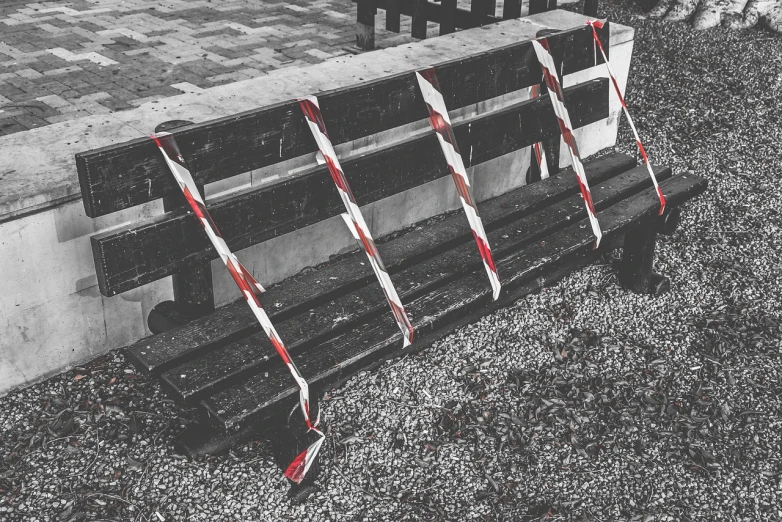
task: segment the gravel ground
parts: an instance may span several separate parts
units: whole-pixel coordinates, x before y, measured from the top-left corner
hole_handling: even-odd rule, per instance
[[[292,506],[267,442],[254,442],[223,456],[189,462],[172,452],[173,438],[193,419],[193,412],[181,411],[115,353],[0,400],[0,520],[397,520],[782,520],[782,372],[780,368],[782,304],[780,151],[771,140],[782,136],[779,108],[782,85],[782,40],[765,32],[692,31],[687,25],[645,21],[636,6],[605,4],[609,18],[638,28],[628,100],[653,161],[671,164],[677,173],[694,172],[710,179],[709,192],[688,206],[678,233],[659,242],[657,268],[671,277],[673,291],[659,298],[630,294],[620,288],[607,260],[459,331],[422,353],[388,363],[377,372],[358,376],[325,398],[322,411],[330,433],[324,452],[320,487],[302,504]],[[630,132],[622,132],[623,149],[632,153]]]

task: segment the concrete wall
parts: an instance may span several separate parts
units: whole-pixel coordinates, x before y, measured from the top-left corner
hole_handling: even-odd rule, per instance
[[[148,335],[145,319],[154,304],[172,298],[169,278],[110,298],[99,295],[89,239],[92,234],[163,212],[160,201],[93,220],[85,216],[80,199],[73,156],[80,151],[127,140],[150,132],[158,122],[180,118],[199,122],[310,94],[425,66],[532,37],[542,28],[564,29],[583,25],[583,16],[557,11],[406,45],[293,70],[283,69],[264,77],[150,103],[132,111],[90,117],[0,138],[0,176],[0,250],[0,393],[39,380]],[[306,267],[325,261],[332,255],[356,247],[339,216],[238,253],[239,257],[264,285],[272,284]],[[449,177],[366,206],[362,212],[376,237],[447,210],[458,208],[458,199]],[[471,169],[475,195],[479,202],[522,185],[530,156],[528,148]],[[285,166],[244,174],[207,187],[207,197],[291,177],[314,162],[314,157],[294,159]],[[612,97],[610,118],[575,132],[584,157],[615,144],[620,105]],[[633,29],[614,24],[611,33],[611,61],[624,89],[632,51]],[[418,122],[403,129],[337,147],[341,157],[418,132],[428,132],[427,122]],[[214,262],[215,300],[219,306],[239,296],[223,266]],[[452,113],[454,121],[528,97],[526,92],[515,93]],[[603,66],[565,77],[565,87],[606,74]],[[571,162],[566,154],[560,154],[563,167]]]

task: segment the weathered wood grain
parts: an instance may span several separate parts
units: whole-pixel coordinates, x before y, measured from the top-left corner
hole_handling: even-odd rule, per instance
[[[290,101],[220,119],[176,129],[172,132],[198,184],[206,184],[317,151],[316,145],[295,101]],[[154,143],[144,137],[127,142],[77,154],[76,161],[82,195],[87,216],[96,217],[158,199],[178,191]],[[413,73],[404,73],[318,95],[323,115],[329,127],[330,137],[336,145],[426,118],[427,113]],[[540,81],[540,70],[529,40],[436,65],[438,77],[447,106],[453,110],[524,88]],[[552,49],[563,48],[567,57],[563,65],[565,75],[596,65],[590,30],[586,26],[550,36]],[[600,30],[601,39],[608,50],[608,27]],[[598,53],[598,63],[603,63]]]
[[[218,258],[193,213],[173,212],[91,237],[100,292],[107,296],[123,292],[176,273],[180,266]],[[276,184],[256,188],[210,202],[209,210],[230,248],[236,251],[343,213],[343,205],[324,165],[308,173]],[[342,163],[358,203],[364,205],[448,175],[448,171],[433,133],[427,133],[369,153],[346,159]],[[454,131],[468,167],[490,160],[559,133],[558,125],[548,96],[528,100],[494,112],[481,115],[454,125]],[[566,99],[574,125],[578,127],[605,118],[608,112],[608,83],[604,78],[583,83],[566,90]]]
[[[298,367],[312,387],[316,387],[338,379],[343,372],[353,373],[382,357],[401,349],[401,337],[393,322],[373,321],[324,343],[299,358]],[[228,432],[250,422],[258,422],[273,411],[281,401],[287,403],[295,398],[297,391],[281,364],[264,374],[251,377],[240,385],[228,388],[202,401],[211,424]],[[497,262],[498,270],[503,276],[503,295],[518,287],[532,280],[558,264],[589,251],[593,247],[594,238],[584,219],[550,235],[545,242],[535,243]],[[419,297],[406,305],[419,339],[490,303],[491,291],[480,269],[452,284]],[[620,234],[639,226],[646,221],[655,218],[660,203],[654,191],[643,191],[598,213],[606,242]],[[703,192],[708,184],[703,178],[689,175],[670,178],[660,184],[670,205],[677,206]]]
[[[211,315],[173,331],[144,340],[128,348],[127,354],[131,361],[146,374],[157,374],[183,361],[259,331],[257,322],[242,299],[217,310]],[[320,303],[329,301],[375,281],[374,276],[369,267],[360,263],[364,260],[364,252],[357,251],[312,270],[297,275],[267,289],[262,302],[276,304],[267,311],[275,323],[286,320]],[[416,234],[407,233],[389,240],[379,240],[379,247],[390,274],[394,275],[401,270],[419,261],[434,256],[437,251],[472,242],[472,236],[465,222],[462,211],[458,210],[423,228]],[[515,221],[577,193],[578,187],[571,168],[559,175],[479,204],[485,228],[490,231],[511,221]],[[614,153],[585,162],[585,172],[591,185],[597,185],[633,167],[636,160],[626,155]]]
[[[273,347],[262,332],[190,360],[162,374],[161,379],[173,396],[184,401],[191,401],[206,393],[234,383],[254,373],[261,372],[280,363]],[[311,306],[308,311],[276,325],[277,331],[286,342],[292,354],[320,344],[344,331],[348,331],[372,318],[378,321],[386,320],[387,305],[379,285],[371,284],[318,306]],[[547,239],[553,233],[587,216],[580,193],[488,232],[488,236],[496,262],[534,242]],[[473,244],[468,242],[443,251],[394,274],[393,279],[397,290],[404,303],[444,286],[459,283],[460,276],[481,266],[482,262]],[[652,186],[646,167],[640,166],[592,187],[594,202],[598,211]],[[658,180],[670,178],[670,169],[657,169]],[[413,231],[410,235],[422,234]]]

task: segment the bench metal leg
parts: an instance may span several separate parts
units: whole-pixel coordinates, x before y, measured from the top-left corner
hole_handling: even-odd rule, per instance
[[[560,146],[561,136],[558,134],[542,141],[543,148],[549,176],[557,175],[560,171]],[[536,155],[533,147],[530,147],[530,169],[528,170],[527,183],[533,183],[541,179],[539,168],[537,164]],[[558,73],[562,71],[562,64],[564,60],[564,47],[551,49],[551,55],[556,67],[557,75],[560,83],[563,81],[562,76]],[[549,29],[544,29],[536,32],[536,38],[545,37],[557,33],[557,30]],[[547,90],[546,84],[541,73],[541,81],[538,88],[540,95],[545,94]],[[533,9],[533,0],[530,0],[530,9]],[[550,0],[543,0],[544,3]],[[542,9],[541,5],[537,6]]]
[[[155,306],[148,316],[147,323],[150,330],[153,334],[159,334],[203,316],[207,315],[215,310],[214,301],[212,273],[210,261],[179,270],[181,271],[172,276],[174,301],[164,301]]]
[[[622,284],[631,291],[638,293],[659,295],[670,289],[670,279],[654,272],[653,267],[654,252],[659,224],[656,220],[652,220],[625,234],[623,256],[619,266],[619,278]]]
[[[298,455],[318,439],[316,434],[307,432],[299,406],[297,401],[293,409],[266,420],[262,425],[247,426],[236,432],[227,434],[216,429],[205,421],[190,426],[178,436],[175,442],[175,451],[190,458],[194,458],[206,455],[217,455],[227,452],[233,447],[262,438],[270,441],[275,462],[283,473]],[[293,504],[298,504],[306,500],[309,495],[317,489],[315,483],[320,473],[320,455],[318,455],[301,483],[296,484],[288,480],[290,487],[287,495]],[[320,392],[312,388],[310,407],[313,417],[317,418]]]
[[[318,436],[314,433],[307,431],[300,408],[297,402],[292,409],[272,421],[274,426],[270,431],[269,436],[276,462],[283,472],[297,456],[317,440]],[[314,483],[320,472],[320,455],[319,453],[301,484],[297,485],[290,481],[291,489],[288,495],[294,495],[303,488]],[[313,419],[318,418],[319,401],[321,394],[320,390],[313,388],[310,391],[310,412]]]

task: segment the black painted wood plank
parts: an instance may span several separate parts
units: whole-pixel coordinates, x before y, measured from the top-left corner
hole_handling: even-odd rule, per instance
[[[264,333],[258,333],[182,364],[162,374],[161,379],[171,394],[179,400],[192,401],[209,392],[226,387],[252,374],[260,372],[280,363],[274,350]],[[366,286],[276,325],[276,329],[292,353],[302,352],[371,319],[379,321],[387,320],[387,305],[381,289],[376,283]],[[587,216],[580,193],[570,197],[529,215],[488,232],[488,237],[496,262],[536,241],[545,240],[555,232]],[[434,291],[445,285],[458,284],[460,276],[481,266],[482,262],[473,243],[466,243],[444,251],[392,275],[392,279],[404,304],[425,293]],[[591,187],[596,209],[601,210],[642,190],[651,188],[652,184],[645,166],[640,166]],[[672,174],[668,168],[657,168],[658,180],[667,179]],[[420,231],[411,234],[423,235]]]
[[[132,362],[146,374],[157,374],[183,361],[242,337],[260,331],[254,317],[241,299],[206,317],[175,330],[143,340],[127,349],[127,353]],[[364,260],[364,252],[356,251],[337,260],[297,275],[267,289],[262,301],[270,304],[268,312],[275,323],[289,318],[320,303],[329,301],[374,281],[374,276],[368,266],[359,264]],[[464,222],[462,211],[458,210],[421,229],[421,234],[405,234],[386,241],[382,239],[378,242],[385,264],[392,276],[406,267],[434,255],[434,245],[443,249],[472,241],[472,237]],[[486,229],[490,231],[510,221],[519,219],[578,192],[577,184],[572,170],[568,169],[560,175],[480,203],[479,208]],[[591,185],[596,185],[633,167],[636,163],[634,158],[621,154],[615,153],[585,161],[585,172]]]
[[[193,213],[173,212],[91,237],[99,287],[104,296],[114,295],[175,273],[181,265],[218,258]],[[229,247],[236,251],[337,215],[345,210],[325,166],[321,166],[308,173],[280,183],[250,190],[211,202],[208,206]],[[448,175],[447,167],[434,134],[428,133],[385,148],[344,160],[342,164],[359,205],[364,205]],[[530,145],[534,142],[560,134],[548,95],[472,118],[454,125],[454,131],[468,167]],[[608,85],[606,79],[598,79],[565,89],[566,99],[575,128],[600,120],[608,115]]]
[[[313,388],[348,373],[353,373],[402,348],[401,335],[392,321],[374,321],[369,325],[365,324],[324,343],[297,360],[297,366]],[[217,393],[201,402],[211,423],[219,429],[231,431],[249,422],[259,422],[268,416],[282,400],[287,405],[298,393],[284,367],[280,365],[263,374],[251,377],[246,381]],[[546,241],[532,244],[497,263],[498,270],[503,276],[503,296],[543,274],[558,262],[566,263],[575,256],[586,254],[593,248],[594,239],[587,220],[582,220],[549,236]],[[490,304],[491,288],[485,284],[485,273],[480,269],[460,279],[459,284],[450,285],[421,296],[406,306],[419,339],[458,320],[462,317]],[[656,216],[660,204],[653,191],[643,191],[598,213],[606,242]],[[660,184],[670,205],[677,206],[703,192],[707,185],[706,179],[688,175],[670,178]]]
[[[295,101],[289,101],[228,117],[172,130],[197,183],[206,184],[317,151],[315,143]],[[96,217],[144,203],[178,192],[157,148],[151,140],[145,137],[127,142],[77,154],[76,161],[82,195],[87,216]],[[333,142],[339,144],[426,118],[427,113],[413,73],[405,73],[319,94],[320,105]],[[436,65],[438,76],[446,104],[452,110],[527,87],[540,81],[540,70],[529,40]],[[586,26],[562,32],[549,38],[552,48],[563,47],[566,51],[565,73],[575,72],[596,65],[590,30]],[[598,31],[607,49],[609,31],[607,27]]]

